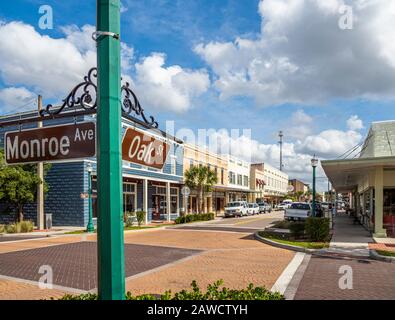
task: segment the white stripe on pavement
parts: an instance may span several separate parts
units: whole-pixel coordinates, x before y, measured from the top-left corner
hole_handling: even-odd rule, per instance
[[[292,260],[284,270],[271,289],[272,292],[280,292],[282,295],[285,292],[295,273],[302,262],[306,253],[298,252],[297,252]]]

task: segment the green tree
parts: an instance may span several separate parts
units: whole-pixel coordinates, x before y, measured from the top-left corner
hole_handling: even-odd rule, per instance
[[[37,185],[44,182],[44,190],[45,194],[48,190],[48,185],[38,177],[35,165],[6,165],[4,161],[4,151],[0,148],[0,200],[12,206],[16,209],[16,219],[18,222],[23,221],[23,209],[26,204],[35,201],[37,193]],[[46,165],[44,168],[44,174],[49,171],[50,165]]]
[[[198,198],[198,212],[202,214],[203,201],[204,193],[212,190],[213,185],[217,183],[217,176],[214,170],[210,170],[209,166],[193,166],[185,172],[185,184],[192,190],[196,190]]]
[[[297,201],[301,201],[301,197],[303,196],[304,192],[302,191],[297,191],[295,194],[295,195],[297,199]]]

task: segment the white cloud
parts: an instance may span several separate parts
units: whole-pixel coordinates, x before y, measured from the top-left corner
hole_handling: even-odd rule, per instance
[[[261,33],[256,41],[238,38],[233,42],[213,42],[197,44],[195,50],[212,69],[216,77],[215,85],[222,99],[237,96],[249,96],[255,98],[258,105],[265,106],[287,103],[309,104],[326,102],[334,98],[346,98],[364,97],[372,99],[395,98],[395,41],[393,33],[395,26],[395,2],[391,0],[357,0],[353,1],[333,0],[329,1],[313,0],[260,0],[259,11],[262,17]],[[350,30],[342,30],[337,26],[341,15],[338,8],[345,3],[352,5],[354,16],[354,28]]]
[[[354,130],[354,131],[363,129],[364,127],[363,123],[361,119],[359,119],[357,115],[352,115],[347,121],[347,126],[350,130]]]
[[[186,111],[191,107],[193,98],[203,93],[208,89],[210,82],[207,72],[204,70],[199,70],[195,71],[181,68],[180,66],[176,65],[165,67],[165,55],[160,53],[154,53],[135,65],[136,71],[135,83],[136,87],[136,92],[141,99],[143,105],[147,105],[154,108],[161,109],[165,109],[180,112]]]
[[[8,88],[0,89],[0,109],[4,113],[11,113],[24,111],[32,108],[35,103],[36,95],[32,92],[23,87],[10,87]]]
[[[30,25],[20,22],[14,22],[0,24],[0,75],[4,83],[8,86],[24,86],[42,94],[45,99],[53,98],[62,99],[76,84],[80,83],[90,68],[96,66],[96,45],[91,37],[96,28],[91,25],[85,25],[81,28],[74,25],[67,26],[60,28],[66,37],[56,39],[39,33]],[[138,63],[134,63],[134,50],[125,43],[121,43],[121,65],[123,81],[131,84],[133,90],[137,91],[138,95],[144,106],[148,106],[181,112],[187,110],[191,107],[193,98],[207,91],[211,83],[206,70],[188,70],[176,65],[165,67],[165,54],[156,53],[144,58]]]
[[[299,110],[292,114],[292,115],[287,128],[286,133],[290,138],[300,139],[304,139],[307,136],[312,133],[313,118],[307,114],[302,110]]]
[[[81,81],[81,76],[85,74],[91,67],[96,65],[96,54],[81,42],[77,41],[78,37],[78,31],[74,28],[67,29],[67,37],[56,39],[41,35],[31,26],[23,23],[14,21],[0,26],[0,71],[1,77],[7,85],[17,86],[21,85],[34,88],[34,90],[43,94],[45,98],[52,98],[65,93]],[[88,32],[89,28],[86,28],[84,32]]]
[[[295,145],[295,150],[300,153],[315,154],[320,157],[329,158],[337,157],[354,147],[361,141],[362,135],[358,132],[351,130],[347,131],[333,130],[326,130],[316,135],[307,136],[303,141],[298,141]]]

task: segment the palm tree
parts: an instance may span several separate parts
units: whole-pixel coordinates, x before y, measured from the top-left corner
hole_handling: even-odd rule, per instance
[[[217,176],[214,170],[210,170],[209,166],[194,166],[185,171],[185,184],[192,190],[196,190],[198,198],[198,212],[202,214],[203,200],[204,192],[209,192],[212,188],[215,183],[217,183]]]

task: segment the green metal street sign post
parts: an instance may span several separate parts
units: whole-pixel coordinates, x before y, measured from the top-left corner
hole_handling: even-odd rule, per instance
[[[120,54],[120,42],[119,38],[120,28],[120,0],[97,0],[97,50],[98,72],[97,150],[98,202],[98,224],[97,228],[98,240],[98,288],[99,298],[103,300],[120,300],[125,298],[124,247],[122,208],[121,136],[121,119],[120,96],[121,89]]]
[[[312,216],[315,217],[316,215],[316,168],[318,164],[318,159],[316,159],[315,154],[312,160],[311,158],[311,163],[313,170],[313,181],[312,200]]]

